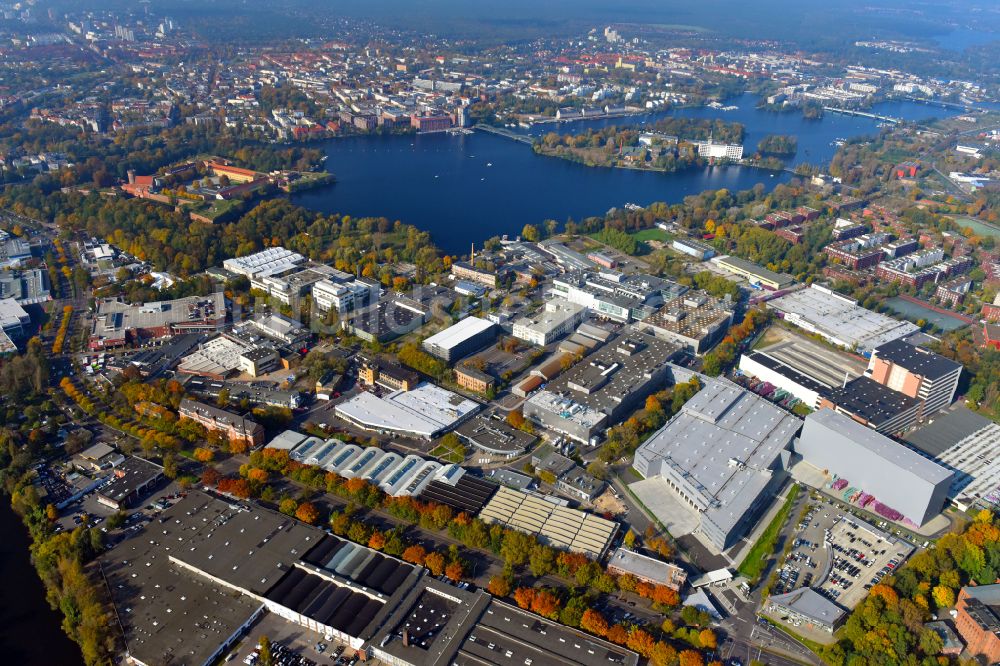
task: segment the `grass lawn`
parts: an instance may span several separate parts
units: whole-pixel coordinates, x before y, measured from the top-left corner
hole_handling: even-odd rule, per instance
[[[450,449],[442,445],[439,445],[430,451],[430,455],[440,458],[445,461],[452,463],[461,464],[464,460],[464,455],[456,451]]]
[[[800,490],[799,485],[793,485],[784,504],[745,558],[738,568],[739,572],[751,580],[756,581],[763,571],[768,559],[772,555],[781,529],[787,519],[793,504]]]
[[[632,234],[632,237],[641,242],[650,241],[654,241],[667,242],[672,240],[673,236],[664,230],[657,228],[651,228],[638,231]]]

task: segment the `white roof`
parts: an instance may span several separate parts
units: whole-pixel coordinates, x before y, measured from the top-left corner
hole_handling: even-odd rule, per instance
[[[437,347],[443,349],[451,349],[468,339],[491,328],[494,324],[487,320],[470,316],[430,337],[424,341],[424,345]]]

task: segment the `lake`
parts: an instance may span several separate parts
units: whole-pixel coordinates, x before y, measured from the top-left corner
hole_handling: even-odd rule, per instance
[[[993,42],[1000,41],[1000,33],[968,29],[961,29],[937,36],[934,39],[940,47],[952,51],[961,52],[971,47],[989,44]]]
[[[479,131],[469,135],[427,134],[412,136],[364,136],[333,139],[317,144],[327,155],[326,168],[338,177],[335,185],[292,195],[292,202],[323,212],[397,219],[430,232],[435,243],[448,253],[468,253],[471,244],[499,234],[517,235],[526,223],[537,224],[548,218],[563,222],[601,214],[630,202],[644,206],[657,201],[672,203],[708,189],[746,190],[761,182],[769,189],[792,175],[738,166],[709,167],[670,174],[632,170],[588,167],[557,158],[536,155],[528,145]],[[769,133],[797,135],[800,151],[790,163],[826,164],[835,152],[835,139],[876,133],[877,120],[828,113],[822,120],[804,120],[799,113],[777,114],[755,109],[755,96],[746,94],[730,102],[740,108],[729,112],[709,108],[681,109],[668,112],[689,117],[717,118],[744,123],[746,152],[755,153],[758,141]],[[948,111],[913,102],[888,102],[875,107],[880,114],[916,120],[945,115]],[[532,130],[536,135],[548,131],[577,132],[589,126],[639,124],[657,117],[645,116],[538,126]]]
[[[891,310],[904,318],[915,322],[922,319],[946,332],[958,329],[968,325],[967,322],[957,317],[942,313],[900,297],[893,297],[884,302]]]

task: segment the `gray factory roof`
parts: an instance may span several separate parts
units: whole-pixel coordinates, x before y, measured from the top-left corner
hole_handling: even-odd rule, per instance
[[[590,409],[610,415],[635,391],[644,387],[651,375],[662,369],[681,348],[675,343],[659,339],[651,334],[632,329],[627,330],[548,384],[545,392],[569,395],[574,401],[584,404]]]
[[[476,447],[491,452],[501,454],[514,453],[523,451],[536,439],[534,435],[512,427],[504,420],[497,417],[480,414],[466,421],[455,429],[456,433]]]
[[[816,285],[811,286],[768,301],[768,306],[780,312],[793,323],[811,329],[838,344],[849,347],[855,344],[862,349],[871,349],[888,341],[903,337],[919,330],[913,323],[902,321],[860,307],[852,300]]]
[[[802,373],[797,368],[790,366],[765,352],[759,351],[752,351],[745,355],[750,359],[775,372],[789,379],[800,386],[818,393],[822,393],[829,389],[829,386],[814,379],[810,376]]]
[[[845,611],[828,599],[811,588],[805,587],[784,594],[774,595],[769,598],[770,603],[784,607],[819,624],[834,626],[845,615]]]
[[[800,420],[763,399],[727,381],[711,380],[669,421],[636,451],[636,462],[648,469],[655,468],[658,460],[663,459],[663,473],[669,470],[687,486],[686,490],[696,498],[713,523],[723,528],[734,526],[752,505],[771,478],[771,470],[782,451],[786,450],[801,426]]]
[[[937,457],[961,441],[990,426],[993,422],[959,404],[944,414],[938,416],[930,423],[907,434],[905,438],[908,443],[932,457]]]
[[[169,666],[206,663],[216,651],[261,605],[259,601],[192,573],[169,560],[170,551],[164,550],[182,531],[171,523],[160,525],[154,522],[158,530],[148,529],[138,536],[122,541],[103,557],[103,569],[117,614],[122,626],[130,655],[147,664],[162,664]]]
[[[951,476],[952,472],[889,438],[843,414],[824,408],[812,413],[806,417],[806,423],[812,422],[821,426],[831,433],[835,433],[841,437],[846,438],[885,460],[895,467],[905,470],[929,483],[935,484]]]
[[[902,367],[911,372],[933,380],[952,373],[962,367],[960,364],[930,351],[910,344],[901,340],[894,340],[875,347],[874,356]]]

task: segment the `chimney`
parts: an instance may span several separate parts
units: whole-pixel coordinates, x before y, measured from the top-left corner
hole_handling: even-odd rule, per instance
[[[409,629],[404,629],[402,633],[402,642],[404,647],[409,647],[410,643]]]
[[[128,182],[130,184],[134,184],[135,182],[135,171],[132,169],[127,170]]]
[[[470,264],[474,266],[475,258],[474,241],[471,245]]]

